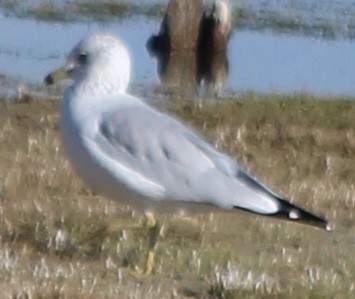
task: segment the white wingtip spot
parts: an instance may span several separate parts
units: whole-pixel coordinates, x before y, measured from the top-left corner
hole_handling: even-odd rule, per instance
[[[297,219],[299,218],[299,214],[297,210],[293,209],[289,212],[289,218],[292,219]]]
[[[330,224],[328,223],[326,226],[326,231],[332,231],[332,228]]]

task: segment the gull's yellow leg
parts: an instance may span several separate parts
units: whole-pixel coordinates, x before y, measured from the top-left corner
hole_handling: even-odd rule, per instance
[[[154,267],[155,261],[155,249],[157,241],[159,234],[159,224],[155,217],[153,213],[145,213],[145,226],[147,229],[149,233],[149,238],[148,249],[145,267],[144,272],[144,274],[149,275],[152,271]]]

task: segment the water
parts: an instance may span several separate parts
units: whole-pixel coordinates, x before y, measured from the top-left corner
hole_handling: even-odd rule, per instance
[[[145,42],[149,37],[154,28],[158,26],[157,22],[145,18],[137,17],[120,22],[107,24],[89,23],[52,23],[40,22],[30,19],[22,19],[0,16],[0,36],[2,36],[0,43],[0,73],[13,78],[17,81],[24,81],[34,83],[40,83],[48,72],[62,65],[73,46],[84,36],[90,32],[103,31],[113,32],[121,37],[126,43],[130,50],[134,64],[133,67],[133,84],[146,85],[158,80],[155,74],[154,60],[150,58],[145,48]]]
[[[238,91],[254,90],[265,93],[274,92],[288,93],[301,92],[308,92],[320,95],[336,95],[355,96],[355,42],[347,40],[323,40],[298,36],[282,35],[276,35],[272,33],[245,32],[235,32],[230,47],[230,72],[227,86]]]
[[[225,93],[230,94],[237,92],[252,91],[266,93],[274,92],[283,93],[307,92],[319,95],[341,95],[351,97],[355,96],[355,42],[350,39],[342,39],[328,40],[303,36],[277,33],[269,31],[259,31],[244,30],[234,30],[228,51],[229,73],[225,88]],[[16,84],[23,82],[39,84],[47,73],[57,67],[62,65],[71,48],[87,33],[95,31],[109,31],[121,36],[131,50],[133,63],[132,92],[135,88],[142,87],[148,89],[160,84],[157,74],[157,64],[154,58],[150,57],[146,51],[145,44],[150,35],[158,32],[160,25],[160,20],[139,16],[104,24],[95,22],[61,23],[57,22],[42,22],[31,19],[24,19],[13,17],[7,17],[0,13],[0,74],[16,83],[9,88],[16,88]]]

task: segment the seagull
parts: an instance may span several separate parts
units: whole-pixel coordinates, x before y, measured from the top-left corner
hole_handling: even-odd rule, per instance
[[[267,216],[283,218],[293,222],[299,222],[330,230],[330,227],[326,220],[307,211],[289,202],[249,174],[230,156],[217,150],[192,130],[174,118],[155,109],[141,99],[131,95],[127,91],[130,79],[131,65],[128,49],[120,39],[108,33],[92,33],[79,42],[71,52],[64,66],[49,74],[45,79],[45,84],[53,84],[66,78],[72,79],[73,83],[67,90],[61,104],[60,131],[63,145],[68,158],[77,174],[95,191],[121,203],[129,205],[136,209],[145,213],[147,226],[151,232],[145,272],[150,273],[154,266],[154,250],[159,232],[154,214],[162,212],[178,213],[185,212],[200,212],[215,209],[232,212],[238,209]]]

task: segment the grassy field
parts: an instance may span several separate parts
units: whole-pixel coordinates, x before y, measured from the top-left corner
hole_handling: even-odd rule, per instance
[[[306,95],[288,97],[272,96],[265,97],[250,94],[237,101],[208,102],[201,105],[182,101],[160,104],[161,108],[183,119],[221,149],[231,154],[248,170],[276,190],[298,204],[329,219],[334,229],[330,232],[240,212],[233,214],[196,215],[189,218],[165,215],[159,217],[162,226],[157,251],[157,265],[153,274],[147,277],[138,276],[136,266],[142,267],[146,253],[147,237],[145,230],[134,226],[142,222],[142,215],[126,207],[102,198],[86,188],[72,171],[63,153],[58,135],[58,103],[32,100],[21,103],[0,103],[0,298],[251,298],[355,298],[355,102],[338,99],[316,99]]]

